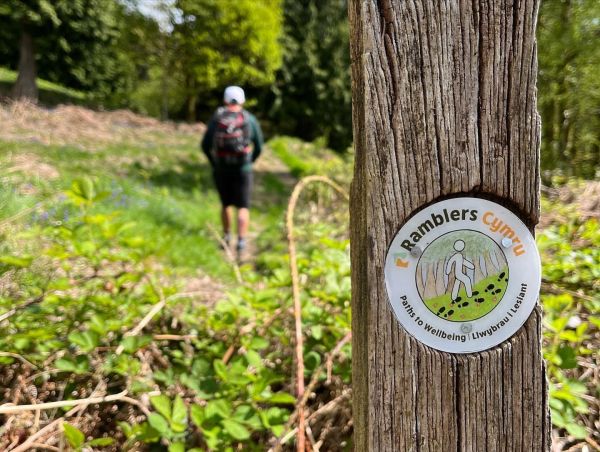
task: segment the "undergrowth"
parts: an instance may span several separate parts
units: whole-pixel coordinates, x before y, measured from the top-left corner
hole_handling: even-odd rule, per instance
[[[274,202],[262,217],[255,262],[241,267],[242,282],[238,284],[205,224],[217,215],[215,195],[201,188],[207,172],[200,164],[183,171],[173,170],[192,153],[190,149],[170,160],[130,165],[124,178],[112,178],[100,156],[92,166],[98,170],[93,178],[74,175],[81,162],[56,160],[55,164],[68,176],[55,182],[33,181],[33,189],[51,202],[37,206],[22,194],[25,185],[9,180],[1,201],[3,219],[30,208],[29,214],[0,224],[3,242],[0,246],[0,379],[3,401],[24,404],[116,395],[116,400],[41,412],[27,411],[4,415],[0,435],[0,450],[24,443],[40,427],[61,418],[63,427],[37,440],[66,445],[73,450],[262,450],[293,445],[296,410],[293,374],[293,321],[287,251],[283,228],[283,204]],[[545,201],[544,210],[556,212],[556,219],[537,235],[543,263],[544,350],[550,382],[550,404],[556,437],[566,448],[598,442],[598,347],[600,331],[600,234],[597,220],[578,217],[570,208],[557,200]],[[312,440],[324,450],[351,449],[351,349],[346,337],[350,329],[350,276],[347,209],[339,209],[340,201],[325,188],[316,188],[304,194],[297,218],[306,383],[310,395],[307,404]],[[208,298],[205,286],[186,289],[196,266],[227,283],[226,294]],[[332,156],[332,166],[348,180],[349,165]],[[296,174],[312,170],[313,160],[305,157]],[[265,177],[271,191],[283,192],[286,186]],[[275,150],[285,160],[282,140]],[[210,207],[203,213],[197,206],[203,203]],[[299,166],[298,160],[287,158],[288,164]]]

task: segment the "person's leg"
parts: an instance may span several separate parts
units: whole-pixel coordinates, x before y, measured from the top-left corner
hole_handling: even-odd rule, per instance
[[[248,172],[240,174],[239,185],[239,197],[237,205],[238,209],[237,225],[238,227],[238,243],[237,247],[238,251],[242,251],[245,248],[247,235],[248,234],[250,217],[249,209],[250,205],[250,195],[252,183],[252,172]]]
[[[223,228],[224,240],[229,244],[232,218],[232,206],[222,206],[221,216],[222,224]]]
[[[238,239],[243,241],[246,239],[249,227],[249,220],[250,218],[249,209],[244,207],[238,209],[237,225]]]

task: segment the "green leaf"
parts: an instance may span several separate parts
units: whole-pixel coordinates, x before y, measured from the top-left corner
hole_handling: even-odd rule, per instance
[[[570,423],[565,426],[565,427],[569,434],[578,439],[585,439],[588,435],[586,428],[578,424],[574,423]]]
[[[187,408],[182,398],[178,395],[175,400],[173,406],[171,422],[170,421],[171,429],[176,433],[181,433],[185,431],[187,427]]]
[[[108,330],[106,320],[99,315],[98,314],[94,314],[90,319],[89,325],[91,330],[101,335],[105,335]]]
[[[234,414],[233,419],[249,427],[253,430],[262,430],[262,425],[261,420],[257,412],[252,406],[248,405],[240,405],[236,410]]]
[[[70,342],[78,346],[83,352],[87,353],[93,350],[98,346],[99,342],[99,335],[94,331],[86,331],[84,332],[73,332],[69,334],[68,338]]]
[[[206,418],[210,418],[215,416],[223,418],[227,418],[231,417],[232,409],[230,403],[224,399],[216,399],[208,402],[205,408],[205,414]]]
[[[94,199],[95,192],[94,185],[92,181],[89,177],[84,177],[76,182],[79,192],[85,199],[90,201]]]
[[[311,335],[312,335],[314,339],[319,340],[322,338],[323,332],[323,327],[320,325],[316,325],[311,327]]]
[[[129,439],[132,436],[133,432],[133,427],[129,424],[128,423],[123,421],[119,421],[117,424],[121,429],[124,433],[125,437]]]
[[[81,355],[73,359],[69,357],[64,357],[57,360],[54,364],[57,369],[63,371],[72,372],[80,375],[89,372],[89,361],[87,356]]]
[[[33,257],[29,257],[21,256],[22,257],[8,255],[0,256],[0,263],[10,267],[21,268],[25,268],[30,266],[33,260]]]
[[[232,419],[225,419],[221,421],[225,430],[234,438],[238,440],[247,440],[250,436],[250,432],[240,423]]]
[[[168,449],[168,452],[185,452],[185,444],[181,442],[177,442],[170,445]]]
[[[161,394],[161,395],[151,397],[150,399],[151,403],[158,412],[164,416],[167,420],[171,420],[171,403],[170,398],[166,396]]]
[[[249,365],[251,365],[258,369],[262,368],[263,366],[262,360],[260,354],[253,350],[247,350],[245,357]]]
[[[92,446],[97,446],[102,447],[111,445],[115,442],[113,438],[104,437],[106,438],[97,438],[92,440],[87,443],[87,445]]]
[[[72,448],[79,449],[84,444],[85,440],[85,435],[77,428],[66,422],[63,422],[63,429],[65,437]]]
[[[121,341],[121,345],[122,345],[125,352],[132,354],[152,342],[152,337],[147,335],[142,336],[128,336],[124,337]]]
[[[562,369],[572,369],[577,368],[577,355],[575,350],[570,346],[565,344],[561,344],[558,349],[557,353],[560,358],[560,364],[559,364]]]
[[[224,381],[228,381],[228,373],[226,364],[221,360],[217,359],[213,361],[213,365],[215,372],[220,379]]]
[[[250,340],[249,348],[253,349],[254,350],[261,350],[267,348],[269,344],[269,341],[264,338],[260,337],[253,337],[251,341]]]
[[[190,416],[192,421],[196,426],[201,427],[201,425],[205,419],[204,409],[205,408],[201,406],[196,404],[191,406],[190,412]]]
[[[159,414],[155,413],[151,413],[148,417],[148,421],[151,426],[158,431],[161,436],[168,438],[172,437],[168,422],[164,417]]]
[[[267,401],[274,404],[287,404],[294,405],[296,402],[296,398],[293,396],[287,393],[281,392],[274,394],[267,398]]]

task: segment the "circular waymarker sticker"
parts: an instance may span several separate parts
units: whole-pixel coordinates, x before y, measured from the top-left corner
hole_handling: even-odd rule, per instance
[[[467,353],[485,350],[500,344],[518,331],[535,307],[541,283],[541,264],[534,238],[519,218],[499,204],[479,198],[461,197],[435,203],[418,212],[397,233],[388,251],[385,264],[385,278],[388,295],[395,314],[404,328],[419,341],[435,349],[455,353]]]

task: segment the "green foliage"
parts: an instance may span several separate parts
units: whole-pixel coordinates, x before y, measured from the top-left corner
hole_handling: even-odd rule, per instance
[[[593,340],[600,330],[600,264],[600,229],[597,219],[581,220],[571,213],[568,221],[558,223],[544,230],[537,240],[544,264],[543,273],[545,284],[550,285],[554,293],[541,295],[544,309],[544,353],[550,378],[550,406],[553,424],[557,427],[564,429],[573,437],[583,439],[590,433],[580,420],[590,412],[589,400],[599,395],[594,385],[593,377],[582,373],[580,366],[583,360],[590,359],[598,349]],[[546,204],[546,209],[565,210],[559,204]]]
[[[547,1],[541,2],[538,31],[539,67],[538,92],[539,96],[539,109],[542,121],[542,169],[546,170],[543,174],[547,182],[551,181],[552,174],[575,175],[590,178],[596,177],[600,160],[600,118],[597,112],[600,105],[600,81],[597,76],[597,71],[600,64],[600,46],[596,45],[600,29],[600,3],[594,0],[581,1]]]
[[[111,438],[105,437],[96,438],[86,442],[85,434],[80,430],[67,422],[62,423],[65,438],[72,449],[78,452],[83,450],[87,447],[104,447],[112,445],[115,441]]]
[[[45,293],[40,303],[16,314],[8,324],[2,324],[1,350],[23,354],[37,364],[54,355],[48,365],[59,371],[52,380],[76,387],[81,382],[98,376],[125,384],[132,394],[143,393],[158,385],[163,394],[149,398],[153,411],[144,422],[136,424],[118,423],[126,439],[125,449],[136,442],[151,444],[161,442],[175,451],[194,445],[222,451],[232,446],[258,451],[270,436],[280,436],[296,401],[288,382],[292,367],[292,342],[289,337],[290,317],[286,314],[289,303],[289,274],[281,268],[286,258],[277,252],[264,254],[266,264],[263,276],[245,268],[246,284],[238,287],[213,306],[194,303],[181,299],[164,309],[165,322],[154,326],[154,331],[179,334],[168,327],[176,305],[178,321],[185,332],[198,332],[197,338],[186,344],[177,342],[158,344],[159,352],[168,365],[154,367],[152,373],[144,372],[139,353],[156,344],[149,335],[130,336],[124,335],[158,301],[159,291],[168,296],[174,289],[163,281],[158,287],[156,279],[167,276],[145,259],[145,249],[132,245],[132,239],[137,233],[118,209],[102,213],[100,207],[110,198],[100,179],[82,177],[73,181],[55,208],[61,222],[41,220],[33,226],[36,236],[44,237],[42,248],[38,250],[37,267],[18,266],[17,281],[24,281],[47,269],[58,269],[63,276],[46,279],[44,285],[27,285],[33,293]],[[305,357],[308,377],[325,359],[325,355],[349,329],[350,320],[348,308],[350,294],[348,242],[338,239],[341,229],[314,222],[306,231],[300,227],[299,238],[308,245],[300,250],[300,269],[307,279],[302,298],[307,337]],[[101,437],[86,443],[82,431],[65,424],[66,440],[75,451],[109,441]],[[349,348],[344,347],[342,360],[333,367],[344,385],[350,381]],[[14,300],[0,298],[0,306],[6,309]],[[230,345],[234,352],[228,360],[223,359]],[[20,256],[15,250],[7,249],[6,256]],[[117,344],[124,346],[121,356],[115,352]],[[60,320],[50,323],[43,321],[49,316]],[[200,443],[193,442],[194,437],[202,438]]]
[[[46,80],[38,78],[37,83],[40,93],[40,101],[45,104],[72,103],[83,103],[86,99],[86,95],[81,91],[74,90]],[[17,72],[1,67],[0,68],[0,95],[8,95],[12,86],[17,78]]]
[[[282,16],[280,0],[241,0],[235,1],[201,0],[177,0],[174,5],[181,13],[182,20],[175,23],[172,36],[174,44],[174,64],[187,99],[188,115],[194,115],[199,95],[205,96],[204,103],[218,102],[225,86],[233,84],[254,88],[268,85],[274,81],[275,73],[281,63],[281,52],[278,40],[280,36]]]
[[[27,152],[38,153],[56,166],[62,176],[51,184],[21,175],[6,183],[19,187],[27,181],[45,198],[59,188],[63,193],[25,219],[27,226],[13,229],[0,246],[1,278],[10,282],[0,293],[0,315],[29,300],[40,299],[0,324],[0,350],[19,354],[48,372],[32,377],[31,384],[43,389],[48,383],[63,390],[65,398],[87,397],[100,379],[108,383],[111,393],[127,389],[130,397],[144,400],[149,393],[149,416],[133,420],[120,401],[116,412],[108,411],[113,404],[87,407],[103,420],[102,426],[84,423],[65,427],[65,441],[76,451],[109,444],[111,438],[90,438],[108,434],[115,437],[115,449],[222,450],[264,450],[269,441],[283,434],[296,402],[290,376],[294,373],[289,263],[281,220],[285,207],[285,185],[271,182],[269,214],[257,213],[256,266],[242,266],[243,284],[231,283],[230,273],[206,227],[219,213],[217,197],[205,186],[208,175],[205,167],[197,163],[194,144],[146,148],[124,145],[91,153],[68,147],[26,145]],[[594,434],[584,423],[596,410],[597,391],[593,374],[584,374],[582,365],[593,360],[600,323],[599,288],[600,234],[597,220],[581,220],[571,206],[544,201],[543,209],[561,218],[537,236],[544,263],[544,312],[544,348],[551,384],[550,402],[555,428],[576,438]],[[350,273],[347,211],[327,188],[315,187],[303,192],[295,217],[301,287],[305,372],[307,383],[316,373],[315,398],[308,401],[312,412],[349,388],[351,382],[351,346],[346,343],[331,364],[331,381],[326,378],[327,356],[350,331]],[[273,147],[300,175],[315,171],[334,171],[343,184],[348,183],[351,163],[320,148],[320,144],[304,145],[288,138],[273,140]],[[177,292],[185,292],[197,266],[219,278],[225,292],[214,299],[170,298]],[[16,189],[0,192],[0,217],[5,218],[35,204],[36,198],[25,201]],[[167,304],[138,335],[126,334],[163,298]],[[2,369],[26,373],[24,365],[11,357],[1,356]],[[186,336],[180,340],[157,340],[154,334]],[[6,145],[3,152],[20,152],[24,145]],[[54,400],[57,394],[45,390],[47,401]],[[149,153],[160,162],[155,166],[149,162]]]
[[[353,160],[351,155],[340,155],[326,148],[322,140],[317,140],[311,144],[295,138],[282,136],[277,136],[269,141],[269,145],[277,156],[283,161],[288,168],[291,174],[299,178],[313,174],[326,175],[346,184],[349,185],[352,176],[353,166]]]
[[[53,82],[57,82],[72,88],[91,92],[92,96],[99,100],[105,100],[118,93],[122,86],[122,61],[116,51],[116,40],[119,34],[117,17],[123,7],[118,2],[103,0],[69,0],[26,2],[7,0],[0,9],[0,17],[7,28],[2,32],[8,41],[13,43],[13,48],[18,48],[19,37],[23,33],[28,33],[33,37],[38,69],[41,76]],[[15,67],[16,63],[14,52],[0,54],[0,64]]]
[[[310,142],[319,137],[324,137],[329,147],[339,151],[345,151],[352,142],[349,39],[347,0],[284,0],[284,9],[283,64],[273,88],[275,100],[270,116],[278,127],[280,133],[292,134]]]

